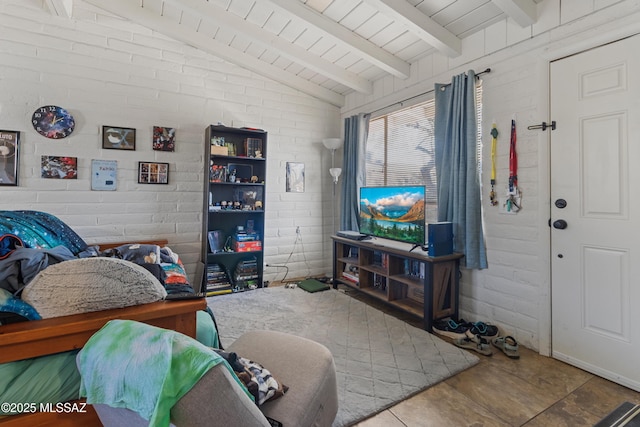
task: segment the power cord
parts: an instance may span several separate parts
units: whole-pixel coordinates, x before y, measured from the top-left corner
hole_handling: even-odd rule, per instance
[[[306,257],[302,240],[302,236],[300,226],[296,226],[296,237],[293,248],[288,257],[283,265],[279,265],[267,264],[264,266],[268,267],[281,268],[285,268],[286,270],[285,274],[281,280],[281,282],[286,283],[286,278],[289,272],[289,269],[287,265],[290,261],[297,247],[298,243],[300,243],[303,257],[306,266],[308,271],[306,272],[308,273],[307,277],[310,277],[311,269]]]

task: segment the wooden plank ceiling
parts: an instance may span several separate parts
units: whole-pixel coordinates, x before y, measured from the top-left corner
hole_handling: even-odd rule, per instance
[[[537,20],[537,5],[541,0],[44,0],[52,14],[73,17],[73,2],[85,2],[149,28],[164,35],[186,43],[263,76],[338,106],[344,105],[344,96],[353,91],[368,94],[372,92],[372,83],[388,74],[403,79],[410,77],[410,64],[435,51],[451,57],[462,54],[462,39],[501,20],[510,19],[525,28]]]

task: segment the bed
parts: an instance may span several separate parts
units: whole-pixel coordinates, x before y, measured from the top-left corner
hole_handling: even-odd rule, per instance
[[[9,324],[0,326],[0,364],[80,349],[92,335],[111,319],[130,319],[169,329],[175,330],[195,338],[196,332],[197,312],[206,309],[206,301],[201,299],[176,301],[161,301],[129,307]],[[34,411],[38,405],[29,405],[30,402],[11,402],[25,405],[22,414],[0,417],[0,427],[26,426],[100,426],[101,424],[93,408],[89,405],[84,406],[83,401],[76,401],[58,408],[54,406],[51,411],[45,412]],[[121,246],[122,242],[100,245],[100,251]],[[167,242],[163,240],[153,240],[140,243],[164,246]]]

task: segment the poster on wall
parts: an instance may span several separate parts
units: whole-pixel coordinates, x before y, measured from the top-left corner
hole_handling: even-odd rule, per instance
[[[18,149],[20,133],[19,131],[0,130],[0,186],[18,186]]]
[[[91,170],[92,177],[91,180],[91,189],[95,191],[115,191],[117,188],[117,160],[110,160],[92,159]]]
[[[153,150],[158,151],[164,151],[171,152],[175,151],[175,135],[176,131],[175,128],[153,126],[153,142],[152,146]]]
[[[41,156],[41,177],[47,179],[77,179],[77,157],[57,156]]]
[[[304,192],[305,180],[305,170],[304,163],[286,162],[286,192]]]

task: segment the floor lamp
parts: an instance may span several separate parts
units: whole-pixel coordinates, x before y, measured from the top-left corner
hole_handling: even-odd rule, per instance
[[[333,195],[332,228],[332,232],[336,232],[335,225],[335,218],[336,196],[336,189],[339,177],[341,175],[342,169],[335,166],[335,151],[342,146],[342,140],[339,138],[326,138],[322,140],[324,147],[331,151],[331,167],[329,171],[333,181],[333,189],[332,193]]]

